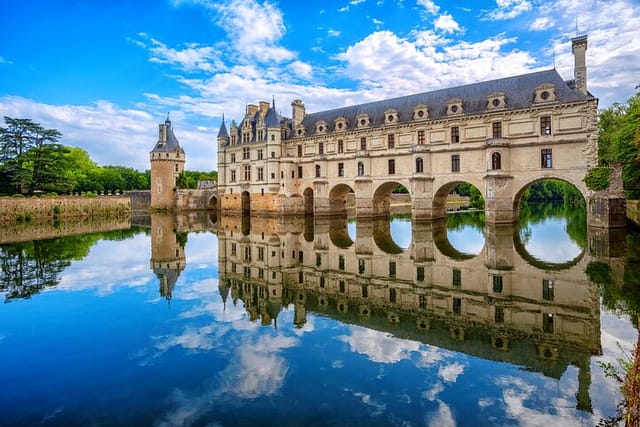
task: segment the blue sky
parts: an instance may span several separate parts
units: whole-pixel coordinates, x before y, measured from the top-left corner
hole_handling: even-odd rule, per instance
[[[84,147],[100,165],[115,164],[148,169],[148,154],[157,136],[157,127],[170,111],[176,135],[187,152],[187,169],[214,171],[217,160],[215,139],[223,112],[228,119],[241,119],[246,104],[274,98],[281,113],[290,117],[290,101],[302,98],[309,112],[518,74],[555,67],[566,80],[574,77],[570,40],[578,32],[590,36],[587,57],[589,90],[600,99],[601,108],[630,98],[640,81],[640,2],[636,0],[508,0],[480,1],[394,0],[350,0],[316,2],[239,0],[77,1],[46,1],[24,0],[5,3],[0,36],[0,115],[28,118],[63,132],[63,144]]]

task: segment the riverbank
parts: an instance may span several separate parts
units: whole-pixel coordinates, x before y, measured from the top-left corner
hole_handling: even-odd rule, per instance
[[[28,222],[34,220],[52,220],[64,218],[118,217],[129,214],[131,210],[130,197],[122,195],[115,195],[111,196],[98,196],[94,197],[76,196],[13,197],[0,197],[0,222]]]

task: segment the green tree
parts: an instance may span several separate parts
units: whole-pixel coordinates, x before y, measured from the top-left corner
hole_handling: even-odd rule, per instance
[[[624,104],[616,103],[611,107],[600,112],[599,119],[599,164],[604,165],[620,162],[624,163],[623,168],[623,181],[626,187],[635,188],[627,192],[627,198],[640,198],[640,175],[640,93],[637,93]]]

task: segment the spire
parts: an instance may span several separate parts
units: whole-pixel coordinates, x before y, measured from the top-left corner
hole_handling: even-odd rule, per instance
[[[166,126],[171,127],[170,114],[168,111],[167,116],[167,117],[165,121],[165,125],[168,125]]]
[[[226,126],[225,121],[224,114],[223,112],[222,118],[222,122],[218,133],[217,138],[228,138],[229,136]]]
[[[272,95],[272,108],[275,109],[275,97],[276,96]]]

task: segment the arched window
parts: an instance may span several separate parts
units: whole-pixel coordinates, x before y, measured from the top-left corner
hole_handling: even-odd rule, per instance
[[[315,165],[315,177],[320,177],[321,171],[320,165]]]
[[[358,176],[363,176],[364,174],[364,164],[362,162],[358,162],[357,168],[358,170]]]
[[[496,152],[495,151],[492,155],[492,170],[497,170],[501,169],[501,157],[500,153]]]
[[[424,171],[423,164],[423,159],[419,157],[420,158],[416,158],[415,165],[416,173],[421,173]]]

